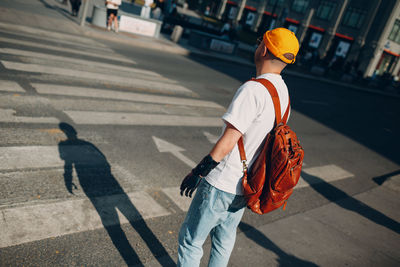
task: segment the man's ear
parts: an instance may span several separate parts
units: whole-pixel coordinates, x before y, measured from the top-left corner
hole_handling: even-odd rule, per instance
[[[268,50],[266,46],[264,44],[263,49],[262,55],[264,58],[267,54],[267,50]]]

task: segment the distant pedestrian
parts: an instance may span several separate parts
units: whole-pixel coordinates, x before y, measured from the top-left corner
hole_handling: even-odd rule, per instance
[[[159,20],[163,20],[164,9],[165,5],[164,0],[156,0],[155,3],[155,7],[153,11],[152,12],[152,17],[155,19]]]
[[[260,82],[251,80],[243,84],[236,93],[227,111],[222,117],[224,124],[223,133],[209,154],[183,179],[180,189],[181,193],[191,197],[193,192],[198,188],[179,233],[178,267],[198,267],[203,254],[202,246],[210,233],[212,244],[208,266],[217,267],[227,266],[235,241],[237,228],[244,212],[247,202],[243,194],[242,180],[243,174],[243,164],[241,160],[237,144],[242,136],[248,161],[251,163],[262,145],[267,133],[273,129],[275,118],[275,110],[271,95]],[[266,80],[273,84],[279,97],[281,109],[280,113],[289,116],[289,98],[288,89],[281,75],[281,71],[289,64],[294,63],[299,49],[299,43],[294,33],[285,28],[279,28],[266,32],[260,40],[254,56],[257,78]]]
[[[149,19],[150,18],[151,6],[153,4],[153,0],[145,0],[144,2],[144,6],[143,4],[140,15],[141,17]]]
[[[72,12],[72,16],[77,16],[77,15],[79,12],[80,7],[81,3],[81,0],[70,0],[71,8]]]
[[[108,31],[110,31],[112,27],[113,21],[114,23],[114,31],[117,32],[118,32],[119,29],[118,24],[118,11],[119,7],[121,4],[121,0],[106,0],[107,16],[107,27]]]

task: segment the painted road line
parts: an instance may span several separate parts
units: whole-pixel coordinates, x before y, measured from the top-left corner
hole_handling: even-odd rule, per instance
[[[113,64],[104,63],[95,61],[73,58],[62,56],[52,55],[45,53],[35,52],[17,49],[7,48],[0,48],[0,53],[22,56],[37,58],[40,58],[48,60],[56,60],[64,62],[69,62],[77,64],[92,66],[101,67],[105,69],[110,69],[122,71],[130,73],[150,75],[151,76],[162,77],[161,75],[155,72],[147,70],[130,67],[121,66]],[[167,78],[162,78],[165,79]]]
[[[64,160],[61,158],[59,148],[58,146],[15,146],[13,147],[0,147],[0,170],[13,170],[35,168],[64,167]],[[78,162],[80,162],[86,166],[95,166],[99,164],[104,164],[104,161],[98,162],[103,158],[102,154],[97,157],[93,156],[100,153],[90,146],[76,146],[73,145],[69,146],[63,146],[62,151],[64,157],[73,158]]]
[[[99,98],[103,99],[114,100],[126,100],[138,102],[153,103],[159,104],[178,105],[223,109],[225,109],[220,105],[210,101],[206,101],[193,99],[173,97],[154,95],[125,92],[110,90],[96,89],[84,87],[78,87],[57,85],[36,83],[30,84],[35,88],[37,92],[41,94],[62,95],[66,96],[87,97]]]
[[[164,193],[183,211],[188,211],[192,200],[193,199],[185,196],[181,196],[180,193],[180,188],[178,187],[169,187],[167,188],[163,188],[162,191]]]
[[[7,48],[0,48],[0,53],[13,55],[20,56],[24,56],[30,58],[34,58],[45,59],[46,61],[50,60],[54,60],[64,62],[68,62],[81,65],[88,66],[94,66],[101,69],[122,71],[131,74],[142,74],[152,76],[152,79],[154,79],[154,75],[158,79],[164,79],[170,82],[173,81],[168,79],[164,78],[159,74],[155,72],[147,70],[130,67],[121,66],[113,64],[104,63],[95,61],[87,60],[62,56],[52,55],[51,54],[35,52],[17,49]],[[30,63],[36,63],[35,61]]]
[[[86,79],[90,79],[105,82],[111,84],[115,84],[123,86],[129,86],[140,89],[152,90],[153,91],[167,93],[179,93],[191,95],[194,93],[192,91],[180,85],[176,84],[166,83],[161,81],[138,79],[140,78],[131,78],[112,75],[106,75],[98,73],[82,71],[75,70],[56,67],[33,64],[29,64],[6,61],[0,61],[7,69],[22,71],[45,74],[52,74],[77,78]]]
[[[75,123],[87,125],[131,125],[164,126],[177,126],[200,127],[222,127],[222,119],[215,117],[202,117],[188,116],[166,115],[153,114],[109,112],[76,111],[64,111]]]
[[[72,41],[77,43],[81,43],[96,46],[100,46],[107,47],[107,46],[88,38],[81,36],[64,33],[49,31],[37,28],[20,25],[1,22],[0,23],[0,29],[11,30],[16,32],[20,32],[27,33],[32,35],[33,33],[37,37],[43,36],[51,38]]]
[[[194,168],[197,164],[181,153],[182,152],[186,150],[182,148],[166,141],[162,139],[152,136],[153,140],[156,145],[158,150],[162,153],[166,153],[164,152],[170,153],[180,160],[184,163],[191,168]]]
[[[81,51],[76,49],[70,48],[60,47],[49,45],[44,44],[40,44],[33,42],[29,41],[15,40],[10,38],[0,37],[0,42],[7,42],[13,44],[21,45],[38,48],[42,49],[46,49],[60,52],[64,52],[79,55],[89,56],[92,57],[105,59],[109,60],[116,61],[133,64],[136,64],[136,62],[130,59],[128,59],[117,54],[103,53],[99,52],[95,53],[87,51]]]
[[[161,206],[145,192],[136,192],[127,194],[107,196],[90,199],[71,200],[60,202],[13,208],[1,209],[0,222],[0,248],[44,239],[54,237],[102,228],[108,226],[128,223],[128,221],[132,221],[170,215],[168,211]]]
[[[211,144],[214,144],[218,141],[219,137],[210,133],[206,131],[203,131],[203,133],[204,135]]]
[[[114,52],[111,48],[104,46],[101,43],[100,46],[99,46],[91,44],[78,43],[73,41],[63,40],[52,38],[41,36],[38,39],[38,36],[32,34],[26,33],[22,34],[14,31],[8,31],[4,29],[0,29],[0,33],[4,33],[19,36],[23,38],[29,37],[37,40],[37,42],[49,41],[56,44],[55,46],[59,45],[66,46],[74,47],[78,49],[81,48],[91,50],[98,50],[99,52],[106,53],[114,53]]]
[[[327,165],[325,166],[308,168],[303,170],[306,174],[318,177],[320,179],[316,179],[312,180],[311,177],[307,183],[302,177],[294,189],[308,187],[312,184],[316,184],[325,182],[330,183],[335,181],[353,177],[354,175],[339,167],[335,165]],[[192,198],[182,197],[180,194],[180,187],[169,187],[167,188],[163,188],[162,191],[183,211],[187,211],[190,205]]]
[[[33,117],[19,116],[15,116],[16,111],[11,109],[0,109],[0,122],[21,123],[59,123],[59,121],[57,118],[49,117]]]
[[[303,178],[301,177],[297,185],[296,184],[296,188],[300,188],[309,186],[310,184],[314,184],[321,183],[321,179],[325,182],[330,183],[335,181],[353,177],[355,175],[343,169],[338,166],[331,164],[333,165],[325,165],[325,166],[305,168],[303,171],[306,175],[307,174],[311,176],[307,176],[307,181]],[[313,179],[313,175],[314,176],[320,179]]]
[[[25,91],[17,82],[11,81],[0,80],[0,91],[8,92],[12,92],[25,93]]]

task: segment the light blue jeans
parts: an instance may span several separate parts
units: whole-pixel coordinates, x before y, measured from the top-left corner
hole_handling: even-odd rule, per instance
[[[208,235],[210,234],[212,242],[209,264],[208,267],[218,267],[227,266],[229,258],[235,243],[237,227],[243,215],[246,202],[243,196],[235,195],[219,190],[211,185],[203,179],[197,190],[179,234],[178,262],[178,266],[192,267],[199,266],[203,251],[202,247]]]

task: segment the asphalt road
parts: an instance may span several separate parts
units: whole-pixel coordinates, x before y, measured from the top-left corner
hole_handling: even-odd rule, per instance
[[[195,163],[208,153],[221,130],[221,117],[240,84],[254,75],[254,69],[197,56],[188,57],[84,38],[72,42],[67,35],[55,36],[50,32],[47,36],[13,31],[1,27],[0,32],[0,205],[4,221],[0,252],[0,266],[55,266],[61,263],[66,266],[86,265],[101,266],[145,265],[154,259],[163,265],[172,265],[177,251],[177,235],[188,205],[178,194],[178,187],[182,179]],[[257,216],[246,211],[240,231],[256,228],[295,214],[304,212],[366,191],[377,186],[374,178],[398,172],[400,161],[397,138],[400,134],[398,119],[400,108],[398,99],[353,90],[349,88],[282,74],[289,87],[293,109],[289,123],[297,133],[305,149],[304,185],[295,191],[288,204],[286,211],[276,211],[266,216]]]

